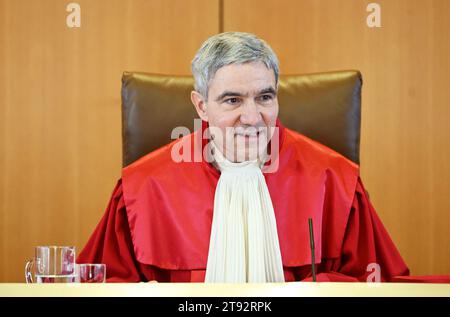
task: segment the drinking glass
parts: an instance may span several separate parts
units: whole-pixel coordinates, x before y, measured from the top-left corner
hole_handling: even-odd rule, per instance
[[[106,265],[104,264],[99,264],[85,263],[83,264],[77,264],[77,282],[84,283],[104,283],[106,279]]]
[[[75,246],[37,246],[35,249],[35,257],[26,263],[25,268],[25,279],[27,283],[74,283],[76,278],[75,265]],[[33,280],[33,274],[35,278]]]

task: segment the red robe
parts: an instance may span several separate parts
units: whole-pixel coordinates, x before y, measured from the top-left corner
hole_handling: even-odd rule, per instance
[[[214,194],[220,174],[212,165],[204,161],[175,163],[171,158],[172,147],[178,142],[187,142],[199,154],[207,141],[197,142],[206,125],[203,129],[169,144],[145,156],[123,169],[122,177],[115,188],[105,214],[78,259],[78,263],[105,263],[107,267],[107,282],[133,282],[155,280],[162,282],[204,282],[213,212]],[[279,168],[276,172],[264,174],[275,211],[281,253],[286,281],[297,281],[311,278],[311,258],[309,242],[308,217],[313,219],[315,238],[315,258],[319,281],[365,281],[372,271],[368,266],[374,263],[379,264],[382,281],[389,281],[397,276],[408,275],[409,271],[371,204],[359,176],[359,167],[336,152],[300,134],[286,128],[278,123],[280,134]]]

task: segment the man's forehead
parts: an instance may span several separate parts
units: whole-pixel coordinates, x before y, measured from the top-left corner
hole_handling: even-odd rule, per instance
[[[228,87],[224,87],[224,89],[218,90],[217,93],[219,96],[224,95],[248,96],[259,95],[257,94],[268,93],[276,93],[276,89],[273,85],[269,84],[267,85],[263,85],[258,88],[250,88],[246,87],[238,86],[234,88]]]
[[[264,78],[274,78],[274,71],[266,66],[263,62],[256,61],[254,62],[240,63],[236,63],[223,66],[218,69],[215,74],[213,78],[221,78],[223,79],[237,77],[246,77],[250,76],[250,77],[254,76]]]
[[[262,63],[259,65],[255,63],[250,63],[246,64],[236,64],[224,66],[217,71],[212,81],[211,80],[210,90],[212,87],[216,94],[220,94],[226,91],[232,91],[243,95],[260,93],[260,92],[269,88],[276,89],[275,84],[275,76],[273,70],[268,68]]]

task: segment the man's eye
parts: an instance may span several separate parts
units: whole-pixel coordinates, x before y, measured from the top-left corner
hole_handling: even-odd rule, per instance
[[[229,98],[224,101],[227,103],[233,105],[238,103],[239,102],[238,98],[232,97],[234,98]]]
[[[259,97],[260,100],[264,102],[269,101],[273,99],[272,95],[266,94],[268,95],[263,95]]]

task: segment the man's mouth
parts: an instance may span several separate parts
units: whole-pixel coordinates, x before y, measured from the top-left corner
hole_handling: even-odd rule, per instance
[[[261,136],[264,131],[264,129],[263,129],[259,128],[261,129],[252,129],[245,131],[238,131],[240,130],[235,131],[235,136],[238,136],[248,138],[255,138]]]
[[[259,136],[261,132],[259,131],[251,133],[236,133],[236,137],[237,136],[248,138],[254,138],[259,137]]]

